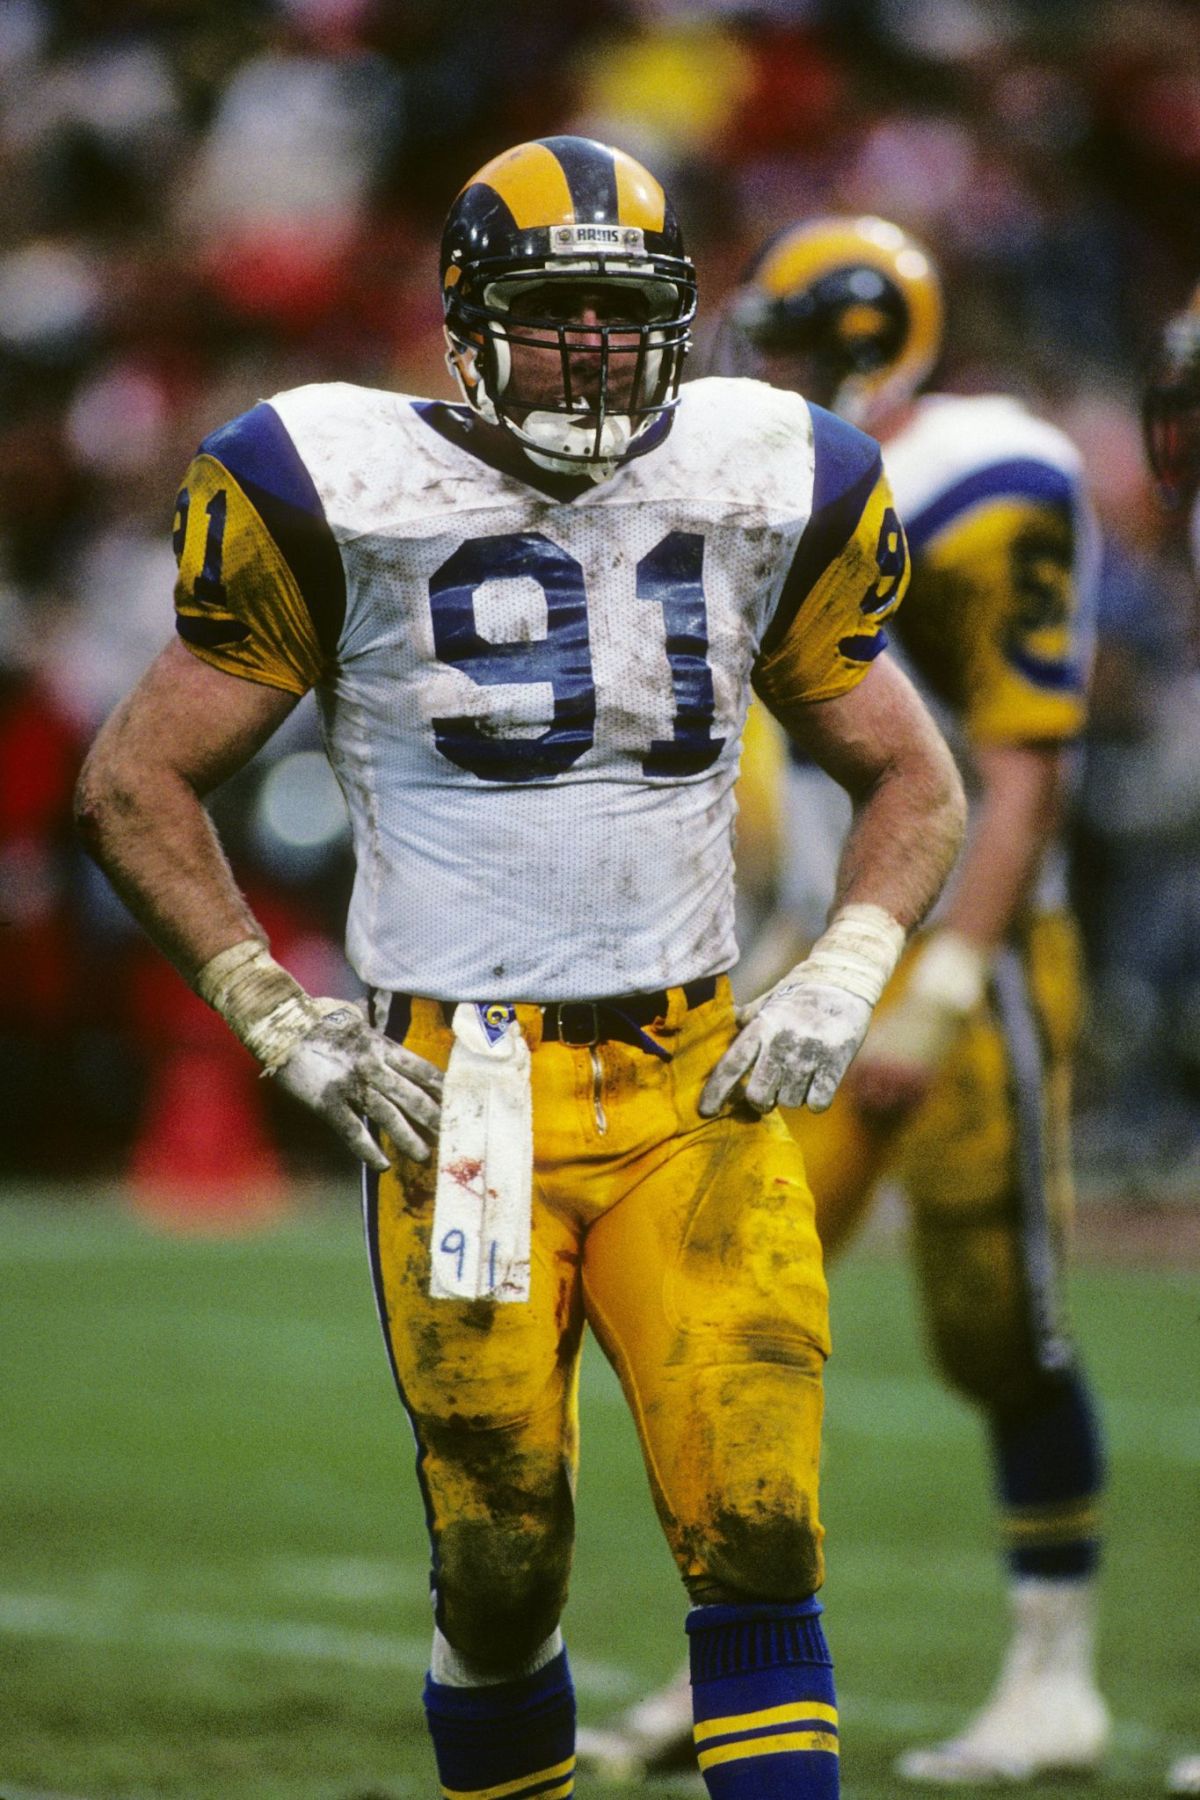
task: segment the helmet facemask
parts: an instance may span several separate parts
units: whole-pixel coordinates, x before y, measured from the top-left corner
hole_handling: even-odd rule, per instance
[[[877,436],[913,398],[934,367],[940,350],[943,316],[940,281],[928,253],[900,227],[880,218],[831,216],[799,222],[780,231],[761,248],[726,311],[722,342],[718,345],[722,372],[753,375],[800,394]]]
[[[606,479],[675,405],[695,307],[695,289],[688,263],[665,271],[661,259],[591,257],[489,269],[478,264],[469,291],[454,290],[447,303],[448,360],[466,399],[482,416],[510,431],[533,462],[554,472]]]
[[[1172,511],[1187,502],[1200,486],[1200,304],[1170,321],[1165,331],[1161,360],[1146,390],[1143,406],[1143,422],[1147,451],[1161,504]]]
[[[907,307],[894,285],[869,268],[845,269],[792,293],[774,297],[751,285],[742,290],[729,309],[724,359],[727,370],[796,388],[807,398],[861,427],[877,414],[889,386],[888,376],[903,346],[907,329]]]

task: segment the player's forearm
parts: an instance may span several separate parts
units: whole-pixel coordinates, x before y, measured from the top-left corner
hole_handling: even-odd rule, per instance
[[[372,1030],[359,1009],[343,1000],[312,997],[268,954],[264,936],[238,889],[194,784],[165,757],[139,757],[131,747],[138,742],[138,708],[126,706],[104,729],[80,778],[76,813],[85,844],[154,941],[284,1090],[319,1115],[368,1166],[382,1172],[390,1159],[377,1134],[384,1133],[403,1154],[423,1162],[436,1138],[441,1075],[433,1066]]]
[[[847,791],[855,811],[839,865],[833,912],[851,903],[877,906],[908,933],[921,921],[941,890],[961,846],[967,818],[961,779],[948,746],[906,675],[882,656],[857,686],[829,701],[781,706],[777,715],[798,747]]]
[[[971,838],[954,883],[944,921],[946,928],[983,949],[990,950],[1007,938],[1026,903],[1048,847],[1060,824],[1065,778],[1065,753],[1057,746],[1016,745],[986,750],[978,757],[984,792],[973,819]]]
[[[105,753],[103,739],[85,766],[77,791],[76,816],[84,844],[150,937],[189,982],[216,953],[248,937],[264,935],[237,887],[205,808],[185,778],[169,767],[138,767],[123,757]]]
[[[857,798],[852,825],[843,848],[833,911],[848,904],[867,903],[881,907],[909,933],[920,923],[940,893],[962,845],[966,819],[966,805],[961,780],[950,753],[932,732],[927,739],[910,744],[881,770],[869,789]]]
[[[245,765],[295,705],[295,696],[230,676],[205,664],[175,639],[167,645],[101,729],[79,780],[76,811],[83,841],[139,921],[189,982],[216,953],[249,937],[263,935],[237,889],[201,799]]]

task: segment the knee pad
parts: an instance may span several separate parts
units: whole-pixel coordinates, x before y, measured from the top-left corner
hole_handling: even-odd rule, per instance
[[[948,1330],[934,1332],[934,1347],[938,1366],[947,1383],[966,1398],[986,1410],[1009,1413],[1037,1405],[1061,1373],[1040,1367],[1028,1329],[1018,1328],[1010,1331]]]
[[[988,1409],[1018,1409],[1036,1402],[1049,1381],[1060,1378],[1072,1355],[1056,1320],[1042,1319],[1024,1272],[1014,1223],[997,1207],[990,1219],[919,1221],[918,1238],[924,1309],[933,1354],[945,1380],[968,1399]]]
[[[806,1510],[783,1504],[772,1510],[768,1499],[762,1506],[742,1513],[722,1512],[708,1524],[683,1581],[695,1605],[799,1601],[810,1597],[823,1580],[822,1532]]]
[[[461,1656],[485,1669],[502,1670],[527,1660],[555,1633],[567,1595],[572,1546],[539,1533],[506,1530],[501,1534],[484,1522],[462,1521],[447,1528],[440,1538],[436,1582],[436,1620],[439,1629]]]

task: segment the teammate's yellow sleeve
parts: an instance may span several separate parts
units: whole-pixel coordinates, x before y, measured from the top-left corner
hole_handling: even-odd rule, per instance
[[[344,577],[338,552],[311,479],[272,407],[262,404],[205,440],[188,470],[177,500],[173,541],[179,569],[175,592],[177,632],[193,653],[222,671],[300,696],[320,680],[331,664],[344,610]]]
[[[883,623],[894,613],[907,588],[909,573],[907,546],[875,445],[875,458],[869,481],[858,483],[859,492],[843,497],[838,523],[843,531],[835,551],[797,601],[783,634],[773,643],[769,631],[754,671],[754,687],[771,709],[832,698],[851,690],[863,679],[872,661],[888,645]]]
[[[765,707],[756,701],[750,705],[742,735],[742,748],[737,785],[736,855],[739,883],[749,891],[765,887],[775,876],[783,855],[784,830],[782,804],[787,751],[785,735]]]
[[[1014,493],[993,498],[945,524],[917,553],[912,595],[905,614],[905,643],[910,626],[921,640],[920,660],[956,654],[961,660],[959,701],[969,739],[980,744],[1075,737],[1085,723],[1089,627],[1076,585],[1075,519],[1071,507]]]

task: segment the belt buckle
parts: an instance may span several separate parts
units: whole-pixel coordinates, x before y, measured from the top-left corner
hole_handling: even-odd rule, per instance
[[[597,1002],[588,1001],[556,1002],[559,1041],[569,1047],[592,1047],[600,1041],[600,1028]],[[591,1035],[570,1035],[566,1015],[572,1009],[590,1014],[590,1025],[585,1028]]]

